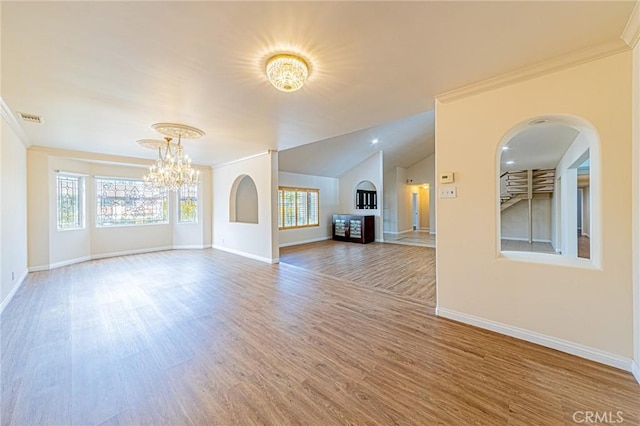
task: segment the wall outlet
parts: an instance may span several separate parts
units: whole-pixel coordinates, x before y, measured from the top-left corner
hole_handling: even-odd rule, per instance
[[[439,189],[439,198],[456,198],[457,196],[457,188],[454,186],[444,186]]]
[[[15,274],[12,270],[11,274],[11,278],[13,282],[15,279]]]

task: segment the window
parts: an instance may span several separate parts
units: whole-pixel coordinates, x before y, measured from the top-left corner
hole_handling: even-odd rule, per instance
[[[179,200],[178,203],[178,223],[197,223],[198,214],[197,209],[198,187],[197,185],[186,185],[181,187],[178,193]]]
[[[143,180],[100,178],[96,178],[96,212],[97,226],[137,225],[159,223],[167,223],[168,219],[167,209],[168,199],[166,190],[145,187]]]
[[[59,230],[74,229],[79,229],[84,228],[84,178],[72,175],[58,174],[57,177],[57,226]]]
[[[294,188],[280,187],[278,196],[279,219],[278,224],[280,229],[296,228],[314,226],[319,226],[319,189],[314,189]]]

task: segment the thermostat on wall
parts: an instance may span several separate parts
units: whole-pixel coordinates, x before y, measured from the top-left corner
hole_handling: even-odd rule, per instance
[[[454,181],[454,173],[452,172],[441,172],[439,176],[439,182],[442,183],[453,183]]]

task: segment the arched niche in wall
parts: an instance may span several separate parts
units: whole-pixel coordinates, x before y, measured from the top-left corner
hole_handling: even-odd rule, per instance
[[[377,209],[377,191],[375,186],[372,182],[367,180],[363,180],[356,185],[354,194],[355,208],[361,210]]]
[[[231,189],[230,198],[230,222],[258,223],[258,195],[255,183],[249,175],[240,175],[234,182]]]
[[[552,263],[572,263],[575,258],[582,264],[586,261],[596,266],[600,265],[600,243],[601,239],[600,216],[600,152],[598,135],[592,125],[579,117],[569,116],[543,116],[532,118],[520,123],[507,132],[498,145],[497,156],[497,189],[498,249],[503,256],[517,254],[518,258],[546,261]]]

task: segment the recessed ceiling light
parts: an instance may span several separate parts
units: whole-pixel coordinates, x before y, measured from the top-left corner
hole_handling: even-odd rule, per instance
[[[508,150],[510,148],[507,146],[503,146],[502,148],[503,152],[504,150]]]
[[[515,163],[515,161],[514,161],[506,161],[506,163],[504,164],[511,165]]]
[[[378,138],[374,139],[370,142],[373,144],[376,144],[380,141],[377,139]]]

